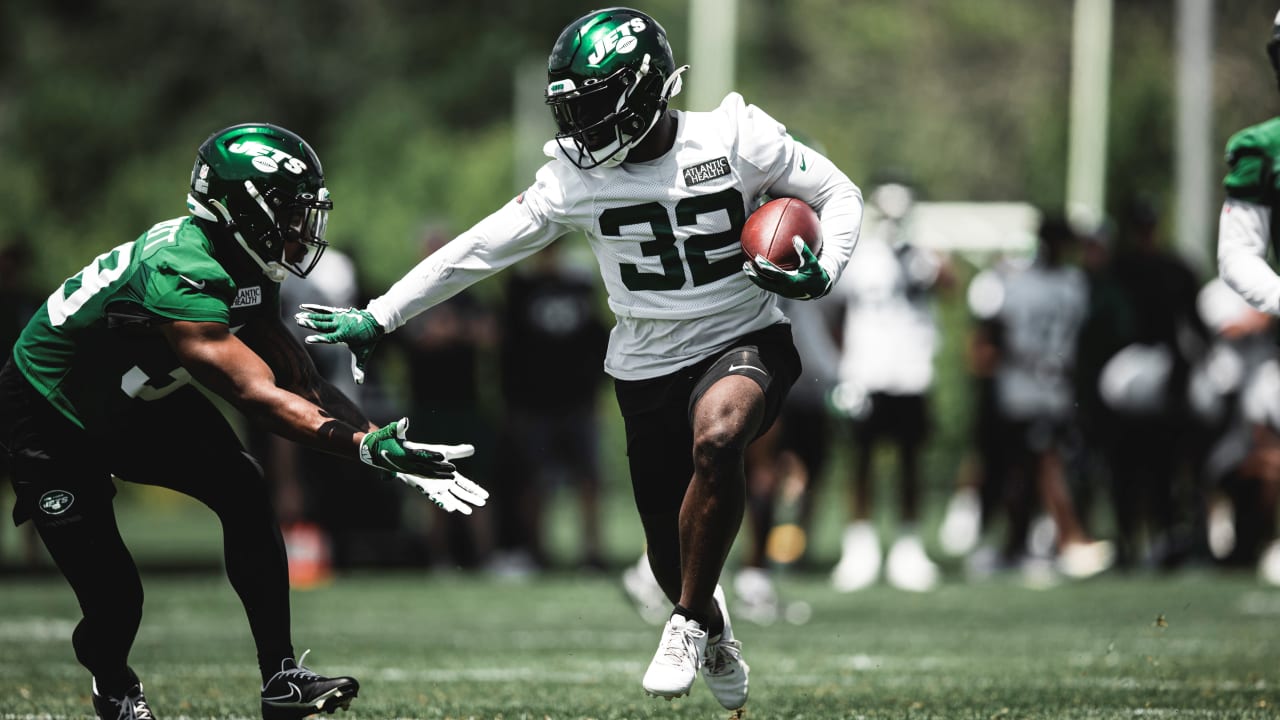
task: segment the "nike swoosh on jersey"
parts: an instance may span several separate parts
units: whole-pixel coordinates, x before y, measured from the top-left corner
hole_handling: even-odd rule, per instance
[[[206,281],[202,280],[198,282],[182,274],[178,274],[181,279],[192,287],[197,290],[203,290],[206,285]]]
[[[302,700],[302,694],[299,688],[291,682],[288,682],[290,692],[280,696],[272,697],[263,697],[261,700],[274,703],[300,703]]]
[[[769,374],[764,370],[755,366],[745,365],[737,365],[731,364],[728,368],[728,372],[732,372],[736,370],[754,370],[766,375]]]
[[[807,170],[807,156],[802,153],[801,158],[800,166],[800,170],[803,172]]]

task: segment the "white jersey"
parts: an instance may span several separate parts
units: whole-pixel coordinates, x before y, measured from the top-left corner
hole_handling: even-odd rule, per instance
[[[1001,409],[1010,419],[1021,420],[1048,417],[1058,419],[1069,417],[1074,400],[1071,372],[1074,366],[1077,337],[1087,311],[1088,289],[1084,274],[1077,268],[1068,266],[1048,267],[1037,264],[1005,276],[997,315],[1004,327],[1003,357],[996,374],[996,395]]]
[[[936,283],[942,264],[926,251],[907,245],[895,249],[883,236],[890,224],[880,223],[881,232],[871,233],[860,241],[855,257],[834,291],[846,300],[840,378],[868,392],[880,392],[897,395],[920,395],[927,391],[933,381],[933,361],[938,339],[928,291]]]
[[[674,147],[656,160],[583,170],[568,161],[553,141],[544,150],[553,159],[541,168],[532,187],[423,261],[367,308],[388,331],[467,286],[529,256],[570,231],[584,232],[596,257],[617,324],[611,334],[604,370],[617,379],[636,380],[664,375],[705,358],[742,335],[785,320],[774,295],[757,287],[741,272],[740,229],[764,195],[802,198],[819,213],[823,234],[822,266],[834,280],[839,277],[856,243],[863,211],[860,190],[827,159],[792,139],[778,122],[733,92],[712,112],[679,112]]]

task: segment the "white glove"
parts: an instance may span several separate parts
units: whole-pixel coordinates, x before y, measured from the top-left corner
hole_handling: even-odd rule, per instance
[[[481,507],[485,505],[489,494],[485,489],[456,472],[452,478],[444,479],[433,479],[402,473],[396,473],[396,477],[423,494],[447,512],[460,512],[466,515],[472,514],[473,507]],[[448,446],[436,445],[429,447],[451,459],[473,455],[473,448],[469,445]]]

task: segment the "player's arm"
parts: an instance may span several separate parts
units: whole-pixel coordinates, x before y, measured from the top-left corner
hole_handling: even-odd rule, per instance
[[[346,344],[353,353],[353,373],[358,383],[363,381],[365,363],[373,348],[383,334],[394,331],[415,315],[451,297],[467,287],[537,252],[563,234],[567,229],[545,219],[547,215],[535,206],[534,194],[532,190],[522,195],[523,200],[513,200],[421,261],[383,295],[370,302],[366,309],[336,308],[304,304],[294,320],[300,325],[318,332],[305,338],[307,343]]]
[[[265,314],[251,321],[235,335],[264,361],[274,374],[276,385],[298,395],[323,409],[335,418],[364,431],[376,429],[356,404],[322,376],[304,347],[276,316]]]
[[[1263,205],[1229,197],[1224,203],[1220,214],[1217,256],[1220,277],[1253,307],[1271,315],[1280,315],[1280,278],[1267,261],[1270,230],[1270,209]]]
[[[805,201],[818,213],[822,229],[823,242],[821,255],[816,258],[818,263],[833,282],[838,279],[849,261],[859,237],[864,205],[861,190],[829,159],[801,143],[792,141],[793,149],[787,158],[781,174],[768,191],[771,197],[794,197]]]
[[[164,326],[164,335],[180,361],[195,379],[229,402],[251,419],[282,436],[333,454],[349,457],[356,456],[367,429],[367,423],[354,424],[340,419],[306,398],[279,386],[271,367],[222,323],[175,321]]]
[[[407,419],[368,432],[338,418],[324,408],[276,384],[274,373],[264,360],[229,331],[225,323],[174,321],[163,326],[163,334],[179,360],[195,379],[236,407],[253,420],[282,436],[330,453],[354,459],[385,470],[428,478],[455,479],[455,469],[449,459],[469,456],[474,450],[468,445],[457,446],[427,445],[406,441]]]

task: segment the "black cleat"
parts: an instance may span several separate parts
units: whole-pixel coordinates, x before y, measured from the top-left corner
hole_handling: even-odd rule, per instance
[[[123,697],[112,697],[100,694],[95,680],[93,684],[92,700],[97,720],[156,720],[144,695],[142,686],[133,670],[128,670],[132,679],[132,683]]]
[[[358,681],[350,677],[329,678],[318,675],[301,664],[308,651],[296,662],[290,659],[284,660],[280,671],[271,677],[262,688],[262,713],[264,720],[293,720],[317,713],[332,713],[339,709],[347,709],[358,693],[359,685]]]

